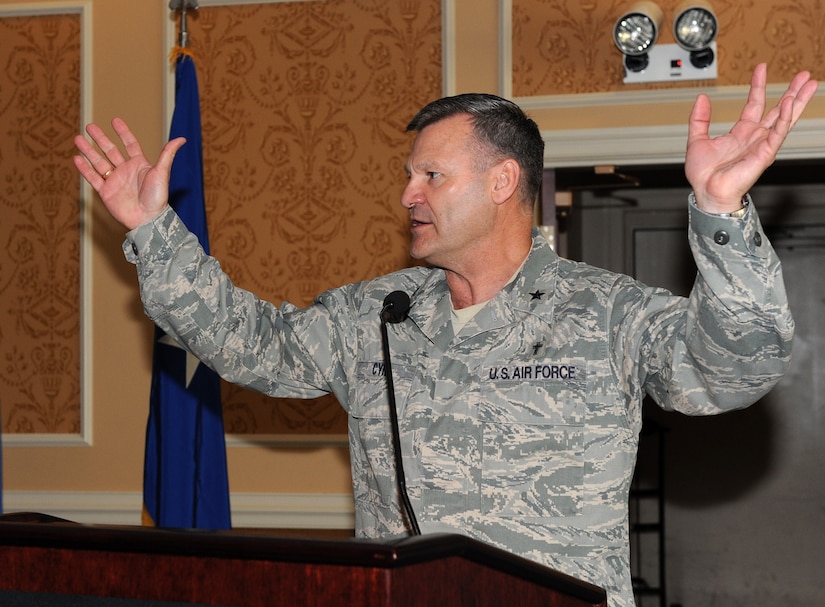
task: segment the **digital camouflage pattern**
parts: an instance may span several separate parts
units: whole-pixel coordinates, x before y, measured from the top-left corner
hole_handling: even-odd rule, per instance
[[[789,362],[793,326],[777,257],[764,234],[752,204],[743,218],[722,218],[703,213],[690,204],[690,242],[700,272],[689,300],[643,285],[630,278],[558,257],[536,232],[531,252],[519,275],[454,336],[449,295],[443,270],[417,267],[325,292],[306,310],[284,303],[279,308],[233,286],[214,259],[207,257],[171,210],[131,233],[124,249],[137,266],[147,315],[226,379],[274,396],[311,397],[332,391],[348,414],[357,535],[385,539],[408,533],[397,492],[378,315],[387,294],[400,288],[411,296],[409,320],[389,326],[394,381],[397,394],[407,486],[422,532],[460,532],[606,588],[610,607],[633,607],[628,538],[628,494],[636,457],[643,395],[648,392],[662,407],[692,415],[717,413],[750,405],[779,381]]]

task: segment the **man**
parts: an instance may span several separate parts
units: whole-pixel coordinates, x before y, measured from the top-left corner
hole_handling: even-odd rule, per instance
[[[709,138],[710,101],[700,94],[690,116],[685,172],[694,191],[690,198],[690,241],[700,274],[688,300],[625,277],[559,258],[531,228],[532,206],[540,190],[543,144],[537,126],[512,103],[489,95],[464,95],[437,101],[424,108],[409,125],[417,134],[406,167],[409,179],[401,200],[411,216],[411,255],[430,264],[325,292],[306,310],[285,303],[279,308],[235,287],[167,206],[167,181],[172,159],[182,140],[168,142],[153,167],[122,120],[112,122],[126,155],[94,124],[86,129],[97,147],[78,135],[76,165],[115,218],[130,230],[124,251],[137,265],[145,311],[159,325],[227,379],[275,396],[315,396],[332,391],[348,413],[357,534],[368,538],[408,534],[410,523],[401,510],[394,467],[379,320],[385,295],[399,289],[411,295],[409,318],[388,328],[410,502],[424,532],[462,532],[606,588],[611,607],[632,607],[626,503],[641,423],[641,401],[647,392],[664,408],[691,414],[711,414],[748,406],[780,380],[789,362],[793,327],[777,259],[760,225],[747,191],[771,162],[818,86],[805,71],[795,77],[777,106],[765,113],[766,66],[757,66],[742,116],[727,135]]]

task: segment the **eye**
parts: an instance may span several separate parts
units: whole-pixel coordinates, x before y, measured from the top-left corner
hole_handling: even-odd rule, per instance
[[[435,179],[440,178],[441,174],[440,172],[432,171],[428,171],[427,174],[430,179]]]

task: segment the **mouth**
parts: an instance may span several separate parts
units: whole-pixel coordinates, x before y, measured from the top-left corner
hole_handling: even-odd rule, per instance
[[[419,218],[410,217],[410,221],[411,229],[414,229],[429,225],[432,223]]]

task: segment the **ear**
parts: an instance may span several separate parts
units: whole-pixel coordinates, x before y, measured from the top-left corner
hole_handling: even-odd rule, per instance
[[[520,165],[514,160],[510,158],[501,162],[491,169],[492,184],[492,189],[491,193],[493,200],[496,204],[501,204],[514,197],[515,197],[519,182],[521,173]]]

